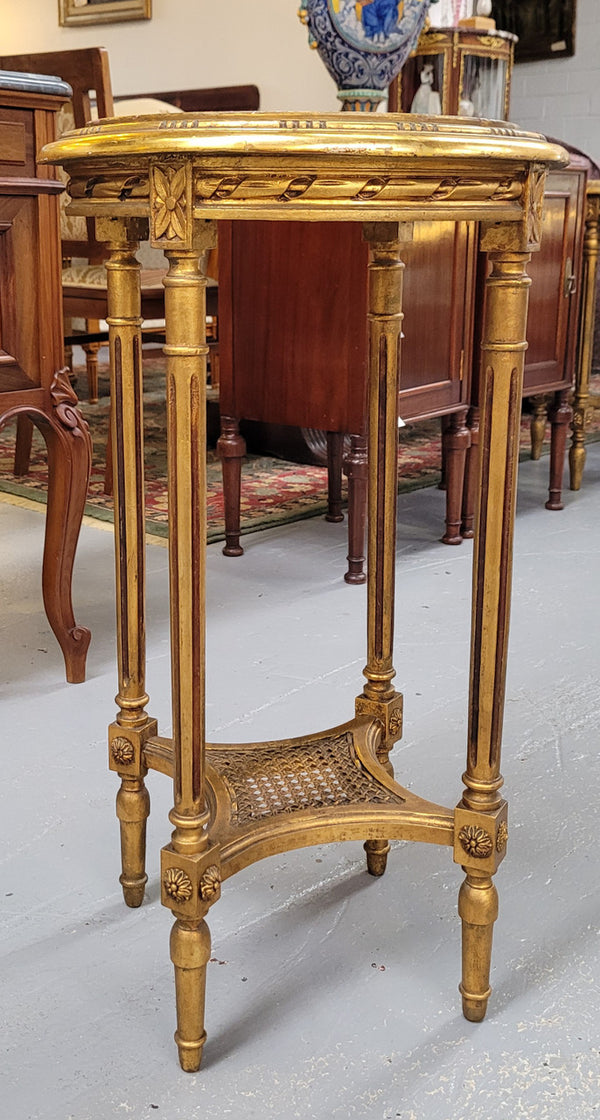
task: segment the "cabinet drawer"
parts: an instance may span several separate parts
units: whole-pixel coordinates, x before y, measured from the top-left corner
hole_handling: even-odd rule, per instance
[[[35,175],[35,160],[33,130],[33,113],[24,110],[0,107],[0,174],[18,177]]]

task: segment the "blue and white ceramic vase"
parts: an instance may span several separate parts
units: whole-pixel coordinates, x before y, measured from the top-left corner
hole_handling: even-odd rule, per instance
[[[299,16],[308,27],[310,45],[315,48],[338,87],[338,97],[342,100],[344,109],[373,110],[387,95],[387,89],[398,73],[417,41],[424,24],[431,0],[302,0]]]

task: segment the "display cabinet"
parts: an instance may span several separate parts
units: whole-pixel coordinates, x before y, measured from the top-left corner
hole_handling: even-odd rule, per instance
[[[389,111],[468,116],[498,120],[509,118],[510,85],[516,36],[508,32],[496,30],[477,30],[470,28],[431,28],[421,34],[417,47],[405,64],[399,76],[390,88]]]

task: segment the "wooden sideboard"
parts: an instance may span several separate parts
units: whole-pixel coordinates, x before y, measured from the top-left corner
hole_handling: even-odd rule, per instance
[[[239,487],[245,444],[239,432],[239,419],[327,432],[332,492],[330,519],[340,518],[338,477],[342,436],[346,432],[345,468],[349,481],[349,582],[362,582],[366,464],[364,428],[367,351],[364,323],[367,248],[352,225],[239,222],[219,224],[220,395],[222,430],[219,446],[223,461],[227,555],[241,555],[239,539]],[[485,276],[477,274],[478,227],[474,223],[418,221],[411,244],[403,246],[405,323],[398,408],[404,422],[443,416],[443,450],[447,505],[445,543],[457,544],[472,531],[478,423],[480,329]],[[551,172],[546,183],[542,249],[532,258],[528,352],[526,361],[524,395],[536,399],[533,422],[534,454],[538,453],[546,417],[546,394],[551,394],[552,445],[548,507],[558,510],[570,409],[566,400],[574,376],[587,161],[573,154],[569,168]]]
[[[76,624],[71,603],[71,579],[75,552],[85,502],[91,459],[91,443],[88,428],[77,409],[77,399],[64,366],[58,193],[63,189],[52,167],[36,167],[36,152],[55,137],[55,115],[70,93],[70,88],[56,78],[0,72],[0,428],[16,417],[20,428],[15,473],[23,473],[28,462],[32,420],[45,438],[48,455],[48,497],[42,579],[44,602],[48,619],[63,652],[69,682],[83,681],[90,631]]]

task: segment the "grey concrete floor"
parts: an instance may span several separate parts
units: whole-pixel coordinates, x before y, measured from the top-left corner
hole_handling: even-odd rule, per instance
[[[205,1060],[199,1075],[182,1074],[175,1054],[173,982],[167,944],[171,918],[158,901],[158,852],[169,837],[170,782],[157,774],[149,778],[153,807],[148,833],[149,892],[141,911],[125,909],[118,884],[118,834],[114,813],[115,777],[106,770],[105,727],[114,715],[115,674],[112,535],[95,527],[83,527],[75,580],[76,617],[93,630],[87,683],[69,687],[41,606],[40,575],[43,520],[38,512],[0,504],[1,874],[1,1022],[0,1115],[8,1120],[198,1120],[205,1118],[468,1120],[580,1120],[600,1114],[600,886],[598,876],[599,799],[600,444],[590,449],[584,485],[559,514],[543,510],[548,460],[521,466],[503,768],[512,817],[508,855],[497,877],[502,911],[496,928],[490,1011],[483,1025],[464,1021],[459,1004],[460,935],[455,903],[462,874],[447,849],[396,843],[383,880],[366,876],[360,844],[311,848],[261,862],[229,881],[210,915],[214,958],[209,966]],[[227,561],[213,545],[208,557],[208,731],[215,742],[282,737],[329,727],[351,715],[364,661],[365,590],[344,585],[345,526],[313,520],[247,537],[245,558]],[[400,498],[398,528],[397,680],[405,696],[405,737],[393,753],[398,778],[425,796],[452,806],[460,795],[465,752],[471,545],[450,549],[439,544],[444,496],[432,488]],[[166,733],[170,722],[166,550],[152,545],[148,549],[150,710]]]

